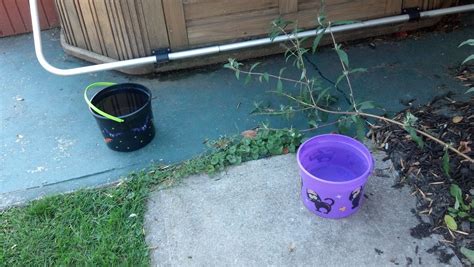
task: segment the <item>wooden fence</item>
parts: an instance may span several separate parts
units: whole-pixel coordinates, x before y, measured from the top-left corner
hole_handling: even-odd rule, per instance
[[[152,49],[169,48],[175,51],[184,49],[253,38],[267,34],[272,20],[280,16],[290,20],[298,21],[299,27],[307,28],[314,27],[320,8],[320,0],[55,0],[59,12],[66,45],[94,53],[86,55],[76,50],[71,54],[96,62],[105,61],[92,56],[96,54],[115,61],[151,55]],[[325,11],[331,21],[356,19],[363,20],[401,14],[404,8],[417,6],[424,10],[445,7],[454,4],[454,0],[326,0]]]
[[[30,13],[29,10],[29,5],[27,0],[0,0],[0,37],[3,37],[18,34],[29,32],[32,30]],[[54,0],[38,0],[41,29],[45,29],[59,26],[59,19],[54,4]]]

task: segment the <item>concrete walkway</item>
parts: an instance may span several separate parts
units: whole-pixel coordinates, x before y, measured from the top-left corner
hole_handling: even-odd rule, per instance
[[[154,162],[173,163],[188,159],[204,151],[203,140],[215,139],[222,135],[233,135],[254,127],[263,122],[270,121],[273,127],[287,127],[308,128],[303,119],[297,117],[289,121],[272,117],[250,116],[254,102],[263,101],[279,105],[281,99],[265,92],[273,87],[253,83],[244,87],[242,81],[237,81],[233,73],[218,66],[157,76],[134,77],[112,72],[107,72],[71,77],[61,77],[50,74],[41,68],[35,57],[32,36],[28,34],[0,39],[0,208],[44,195],[114,182],[131,171],[143,168]],[[415,99],[414,105],[426,103],[436,95],[445,93],[450,90],[462,96],[466,89],[453,77],[450,68],[455,67],[468,55],[468,47],[457,49],[458,44],[474,35],[474,28],[468,24],[450,33],[428,33],[418,38],[401,41],[375,41],[375,50],[366,44],[347,47],[352,67],[367,67],[368,72],[353,79],[357,99],[374,100],[389,110],[397,111],[405,107],[399,101]],[[82,98],[83,89],[89,84],[97,81],[132,82],[143,84],[151,89],[154,97],[152,102],[157,130],[157,136],[153,142],[143,149],[132,153],[116,153],[107,148],[95,122]],[[64,54],[59,44],[58,30],[43,32],[45,56],[56,67],[70,68],[89,64]],[[328,78],[335,80],[341,72],[337,57],[331,49],[325,49],[311,58]],[[261,69],[276,73],[285,65],[281,55],[262,59]],[[295,74],[291,69],[285,73],[290,76]],[[333,130],[325,127],[324,132]]]
[[[409,231],[419,223],[409,209],[415,208],[415,199],[407,188],[397,189],[392,188],[396,174],[390,161],[383,162],[384,153],[376,152],[376,174],[370,178],[365,191],[366,199],[358,213],[341,220],[322,219],[309,212],[300,201],[298,168],[293,154],[250,162],[230,169],[214,177],[204,175],[189,177],[179,186],[155,192],[149,201],[146,217],[146,239],[151,250],[152,266],[361,266],[461,266],[459,259],[454,256],[444,263],[440,262],[439,253],[452,254],[451,250],[439,245],[438,237],[413,238]]]

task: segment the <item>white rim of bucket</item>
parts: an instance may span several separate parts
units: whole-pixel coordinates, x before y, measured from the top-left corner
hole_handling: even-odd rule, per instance
[[[299,166],[300,170],[312,178],[321,182],[330,184],[339,185],[350,184],[362,179],[364,177],[368,177],[373,170],[374,166],[374,160],[371,153],[366,146],[359,141],[355,139],[348,136],[337,134],[325,134],[321,135],[318,135],[311,138],[304,142],[299,148],[297,152],[297,162]],[[352,142],[357,142],[362,148],[354,146],[355,145],[348,143],[344,143],[349,145],[361,153],[363,157],[367,159],[369,163],[368,169],[361,175],[353,179],[347,181],[339,182],[331,181],[316,177],[305,169],[300,161],[300,154],[302,147],[309,142],[315,139],[323,138],[330,136],[338,136],[343,138]],[[366,157],[364,151],[368,154],[370,158]]]

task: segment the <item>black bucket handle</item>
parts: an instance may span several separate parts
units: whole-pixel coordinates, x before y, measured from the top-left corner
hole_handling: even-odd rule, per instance
[[[88,91],[93,88],[100,87],[107,87],[115,85],[117,83],[107,82],[97,82],[91,84],[85,88],[84,94],[84,98],[89,107],[94,111],[100,115],[101,115],[106,118],[114,121],[119,123],[123,123],[124,121],[123,119],[116,117],[105,112],[101,110],[94,105],[92,103],[89,99],[87,95]]]

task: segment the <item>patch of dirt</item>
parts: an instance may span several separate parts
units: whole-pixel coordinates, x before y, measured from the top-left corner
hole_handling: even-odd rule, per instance
[[[410,229],[410,235],[415,238],[420,239],[427,237],[431,235],[431,224],[427,223],[421,223],[416,226]]]
[[[438,258],[441,263],[448,264],[450,263],[451,258],[455,256],[456,255],[447,252],[444,246],[436,245],[426,251],[431,254],[435,254]]]
[[[420,149],[405,130],[397,126],[381,122],[373,131],[373,137],[380,147],[386,151],[400,175],[399,180],[395,182],[395,188],[407,185],[411,187],[413,191],[412,195],[417,196],[417,209],[415,213],[421,223],[411,230],[411,235],[417,238],[422,238],[434,233],[445,236],[443,242],[453,248],[459,257],[463,258],[459,252],[460,247],[466,247],[474,250],[474,224],[466,219],[456,218],[459,232],[449,231],[444,222],[444,216],[447,212],[449,207],[453,207],[455,202],[449,191],[451,184],[457,184],[462,190],[465,203],[470,203],[474,196],[474,164],[454,153],[449,150],[449,163],[450,175],[448,176],[443,168],[444,147],[433,141],[423,138],[424,148]],[[419,107],[406,109],[394,117],[401,122],[409,112],[418,118],[417,127],[450,144],[470,157],[474,158],[474,97],[465,102],[453,101],[449,94],[436,97],[429,104]],[[469,216],[474,218],[474,209],[470,209]],[[439,254],[440,261],[449,256]]]
[[[459,80],[466,88],[466,92],[469,88],[474,87],[474,64],[466,64],[461,66],[454,70],[454,74],[455,78]]]

